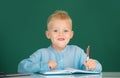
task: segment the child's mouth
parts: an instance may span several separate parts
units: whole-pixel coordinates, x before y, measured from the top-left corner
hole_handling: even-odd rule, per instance
[[[58,38],[59,41],[64,41],[66,39],[62,38]]]

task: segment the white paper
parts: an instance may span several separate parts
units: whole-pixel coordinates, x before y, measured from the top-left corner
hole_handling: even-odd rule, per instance
[[[49,74],[47,75],[52,74],[73,74],[77,73],[80,74],[78,73],[85,74],[98,74],[99,72],[90,71],[82,70],[75,69],[71,68],[66,68],[68,69],[60,70],[54,70],[43,72],[40,73],[43,74]]]

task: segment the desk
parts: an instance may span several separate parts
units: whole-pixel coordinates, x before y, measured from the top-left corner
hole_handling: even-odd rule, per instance
[[[120,78],[120,72],[103,72],[100,74],[80,74],[66,75],[52,75],[48,76],[37,74],[33,74],[29,76],[25,76],[13,77],[5,77],[8,78]]]

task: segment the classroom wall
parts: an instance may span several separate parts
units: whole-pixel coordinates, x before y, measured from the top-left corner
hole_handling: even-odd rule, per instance
[[[41,48],[47,47],[52,43],[45,37],[46,23],[48,16],[56,10],[64,10],[68,12],[71,17],[73,21],[73,24],[74,36],[70,43],[68,44],[72,44],[77,45],[86,50],[87,46],[90,45],[91,47],[91,58],[94,58],[100,61],[103,67],[103,71],[120,71],[120,61],[119,63],[120,48],[120,0],[1,0],[0,3],[0,72],[13,73],[17,73],[17,67],[19,62],[23,59],[27,58],[34,52],[38,49]]]

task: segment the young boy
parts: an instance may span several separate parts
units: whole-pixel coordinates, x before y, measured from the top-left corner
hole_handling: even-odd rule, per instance
[[[21,61],[18,67],[18,72],[21,73],[32,73],[44,71],[60,69],[71,68],[86,70],[86,69],[90,71],[95,71],[100,72],[102,71],[102,67],[100,63],[96,60],[92,59],[87,60],[87,56],[83,50],[79,47],[74,45],[67,45],[72,37],[73,37],[72,25],[72,21],[69,15],[65,11],[57,10],[59,11],[55,11],[48,19],[47,24],[47,29],[46,34],[47,38],[51,40],[52,44],[47,48],[43,48],[38,50],[34,53],[28,58]]]

